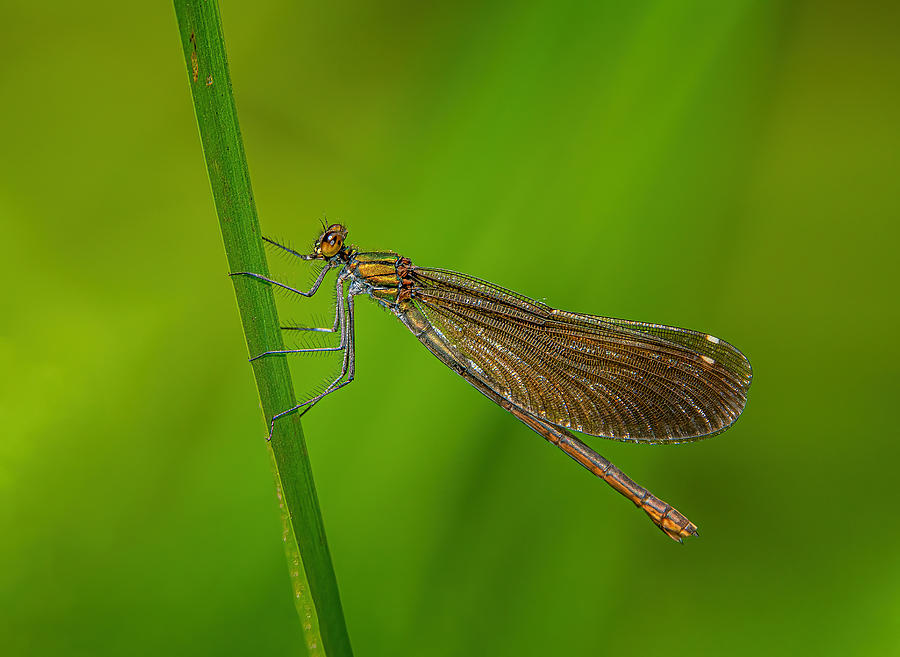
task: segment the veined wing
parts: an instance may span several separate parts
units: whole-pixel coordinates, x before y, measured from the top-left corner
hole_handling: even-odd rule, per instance
[[[447,270],[411,267],[409,275],[414,281],[411,298],[422,314],[461,357],[468,373],[522,409],[553,424],[593,435],[629,441],[678,443],[710,436],[727,429],[743,411],[752,374],[749,362],[733,345],[707,334],[675,327],[560,311],[480,279]]]

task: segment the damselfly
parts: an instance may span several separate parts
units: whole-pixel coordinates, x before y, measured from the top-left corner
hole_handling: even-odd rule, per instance
[[[323,229],[310,254],[302,254],[266,238],[271,245],[301,259],[325,263],[311,288],[306,292],[251,272],[239,272],[305,297],[315,295],[329,270],[337,269],[335,318],[331,327],[281,327],[287,330],[315,331],[340,334],[338,347],[271,350],[254,357],[321,352],[342,352],[341,373],[317,395],[272,417],[269,437],[278,418],[301,409],[307,410],[318,401],[354,380],[354,297],[365,294],[395,315],[429,351],[479,391],[636,504],[674,541],[697,533],[697,527],[682,514],[627,477],[621,470],[570,433],[569,429],[604,438],[641,443],[680,443],[717,435],[734,423],[744,408],[753,372],[747,358],[736,348],[713,335],[675,327],[561,311],[478,278],[448,270],[421,267],[392,251],[363,252],[346,243],[347,229],[338,223]]]

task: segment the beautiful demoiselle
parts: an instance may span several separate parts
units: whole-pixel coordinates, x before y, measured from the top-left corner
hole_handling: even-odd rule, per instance
[[[312,287],[306,292],[251,272],[239,272],[306,297],[314,295],[330,270],[337,269],[335,318],[331,327],[281,327],[290,330],[315,331],[340,334],[338,347],[271,350],[251,359],[281,354],[343,352],[340,374],[317,395],[272,417],[271,432],[279,416],[305,409],[354,380],[354,297],[365,294],[395,315],[437,358],[460,375],[471,385],[643,509],[658,527],[675,540],[697,534],[697,527],[682,514],[627,477],[621,470],[570,433],[570,429],[595,436],[637,443],[680,443],[717,435],[734,423],[744,408],[753,372],[746,357],[732,345],[709,334],[675,327],[561,311],[478,278],[448,270],[415,266],[409,259],[391,251],[364,252],[346,243],[347,229],[338,223],[323,229],[310,254],[302,254],[267,238],[268,243],[303,260],[324,263]]]

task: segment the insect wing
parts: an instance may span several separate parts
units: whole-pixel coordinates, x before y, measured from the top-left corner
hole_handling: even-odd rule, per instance
[[[440,335],[465,361],[467,376],[475,377],[520,408],[555,425],[602,437],[639,442],[684,442],[713,435],[727,429],[743,411],[752,374],[748,360],[729,343],[703,333],[674,327],[559,311],[534,300],[477,278],[446,270],[413,267],[409,274],[414,282],[411,299]]]

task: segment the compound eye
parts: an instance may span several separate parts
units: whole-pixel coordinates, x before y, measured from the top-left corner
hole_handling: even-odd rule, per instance
[[[334,231],[328,231],[322,238],[320,245],[320,252],[327,258],[333,257],[340,251],[343,246],[344,237],[340,232]]]

